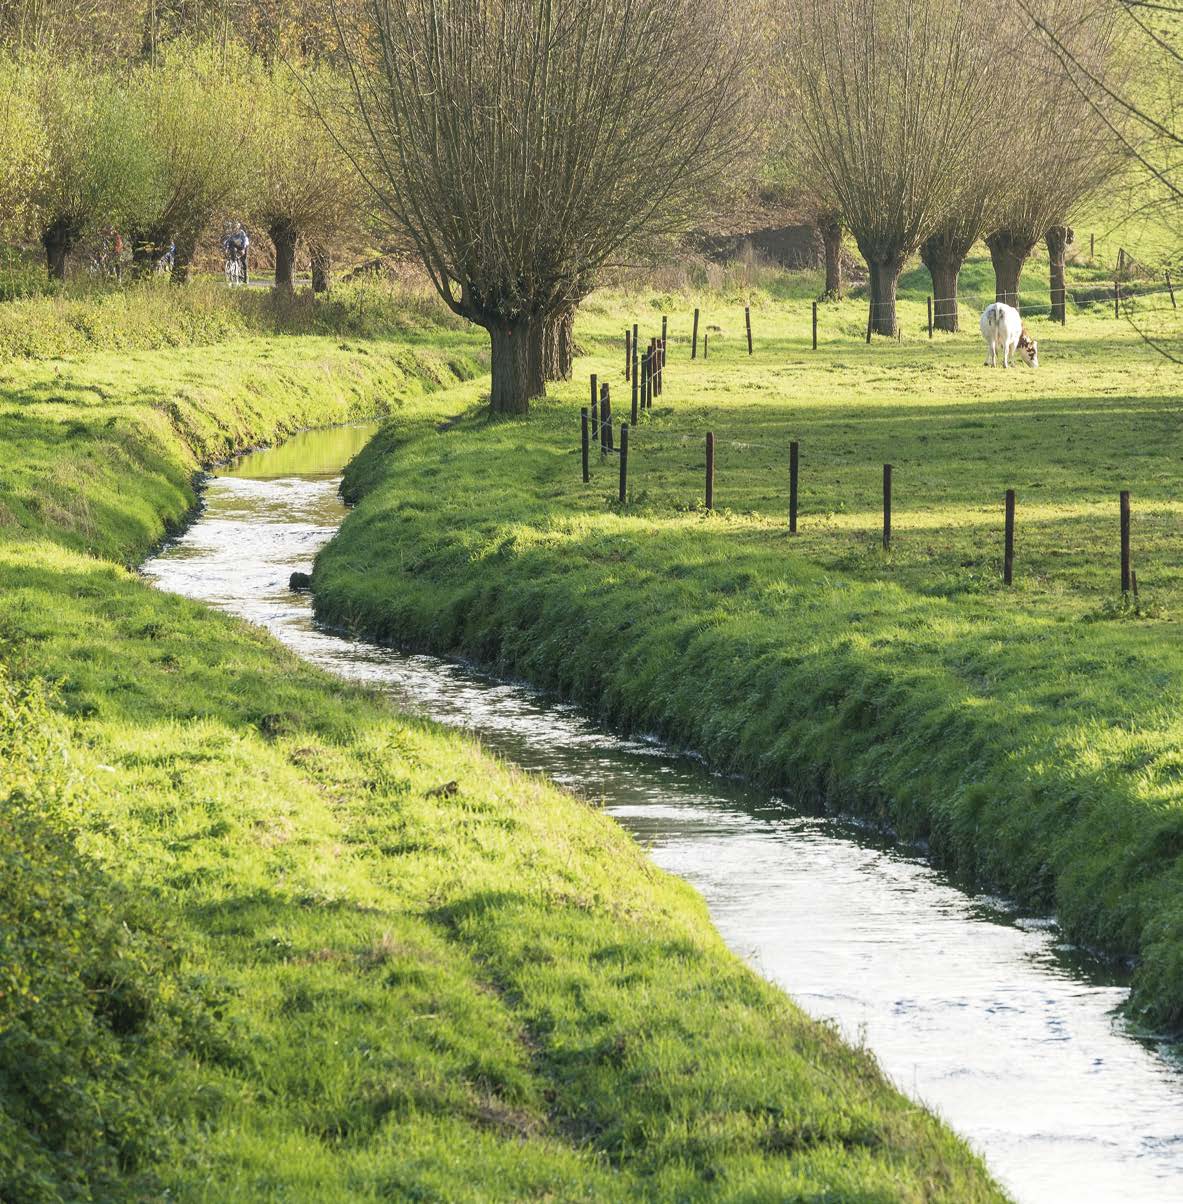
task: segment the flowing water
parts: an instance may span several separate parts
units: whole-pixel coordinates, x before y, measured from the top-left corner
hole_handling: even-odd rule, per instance
[[[689,880],[704,896],[726,942],[815,1015],[835,1020],[852,1040],[865,1040],[896,1084],[940,1113],[984,1155],[995,1174],[1021,1202],[1183,1201],[1183,1061],[1177,1048],[1131,1034],[1115,1012],[1127,994],[1121,978],[1061,941],[1051,921],[1018,915],[1002,900],[964,893],[916,857],[839,821],[800,814],[765,793],[716,776],[657,744],[619,738],[591,723],[574,708],[458,664],[339,637],[314,624],[308,598],[286,588],[291,570],[305,570],[345,516],[337,491],[340,469],[370,438],[371,427],[344,427],[298,435],[276,449],[253,453],[209,480],[198,521],[143,569],[159,587],[205,601],[264,626],[308,660],[352,679],[382,687],[400,706],[479,733],[485,744],[523,766],[605,800],[606,809],[645,844],[658,865]]]

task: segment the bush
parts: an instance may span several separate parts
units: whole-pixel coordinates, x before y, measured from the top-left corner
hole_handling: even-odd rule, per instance
[[[162,1088],[176,1073],[179,998],[171,979],[173,956],[158,935],[142,924],[131,901],[76,849],[72,818],[85,791],[70,760],[64,735],[40,685],[17,686],[0,674],[0,977],[0,1200],[40,1201],[134,1198],[146,1188],[144,1167],[159,1156],[170,1110]]]

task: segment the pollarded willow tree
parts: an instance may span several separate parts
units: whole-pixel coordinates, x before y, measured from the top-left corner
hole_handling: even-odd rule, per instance
[[[743,55],[713,3],[696,0],[435,0],[367,0],[365,21],[341,25],[345,55],[352,72],[361,133],[357,162],[383,210],[415,246],[437,290],[451,310],[489,331],[492,351],[491,410],[526,413],[529,400],[545,393],[547,331],[579,302],[602,267],[638,240],[683,230],[698,217],[747,147],[736,126],[743,119]]]
[[[1065,309],[1065,256],[1074,235],[1069,224],[1076,210],[1122,167],[1122,155],[1101,114],[1086,98],[1065,84],[1053,51],[1037,36],[1023,39],[1022,54],[1012,55],[1015,89],[1023,98],[1023,118],[1008,133],[1008,154],[1015,168],[992,213],[986,239],[995,272],[996,300],[1017,305],[1022,273],[1027,260],[1039,241],[1046,241],[1049,256],[1052,318],[1062,319]],[[1082,13],[1077,0],[1040,0],[1039,8],[1047,20],[1070,29],[1072,50],[1100,78],[1110,77],[1120,60],[1117,29],[1111,13],[1094,7]]]
[[[964,175],[972,168],[971,133],[990,108],[990,46],[981,35],[982,18],[970,0],[788,0],[784,24],[790,31],[783,63],[793,74],[788,90],[795,99],[795,118],[810,177],[823,181],[869,267],[872,327],[882,335],[896,333],[896,287],[904,264],[955,203]]]

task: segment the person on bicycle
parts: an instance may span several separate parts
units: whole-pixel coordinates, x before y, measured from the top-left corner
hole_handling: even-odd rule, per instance
[[[236,222],[232,230],[227,222],[222,244],[227,259],[235,258],[241,265],[243,283],[247,281],[247,261],[250,242],[249,236],[241,222]]]

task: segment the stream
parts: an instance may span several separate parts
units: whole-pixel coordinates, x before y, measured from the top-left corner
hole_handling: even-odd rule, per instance
[[[1132,1032],[1116,1012],[1128,992],[1120,973],[1064,943],[1051,920],[1019,914],[1003,900],[964,892],[914,854],[841,820],[802,814],[766,792],[708,773],[699,763],[655,743],[621,738],[587,720],[576,708],[456,663],[340,637],[313,622],[309,596],[288,590],[290,572],[309,569],[317,549],[330,539],[346,514],[337,492],[341,469],[377,429],[369,425],[306,432],[272,449],[249,454],[207,481],[202,512],[185,533],[142,568],[153,584],[234,613],[267,629],[311,663],[384,690],[400,707],[476,733],[487,747],[521,765],[594,797],[647,848],[657,865],[688,880],[705,897],[716,925],[730,947],[817,1017],[835,1021],[850,1040],[867,1044],[896,1085],[937,1112],[983,1153],[994,1174],[1020,1202],[1183,1201],[1183,1058],[1178,1048]]]

